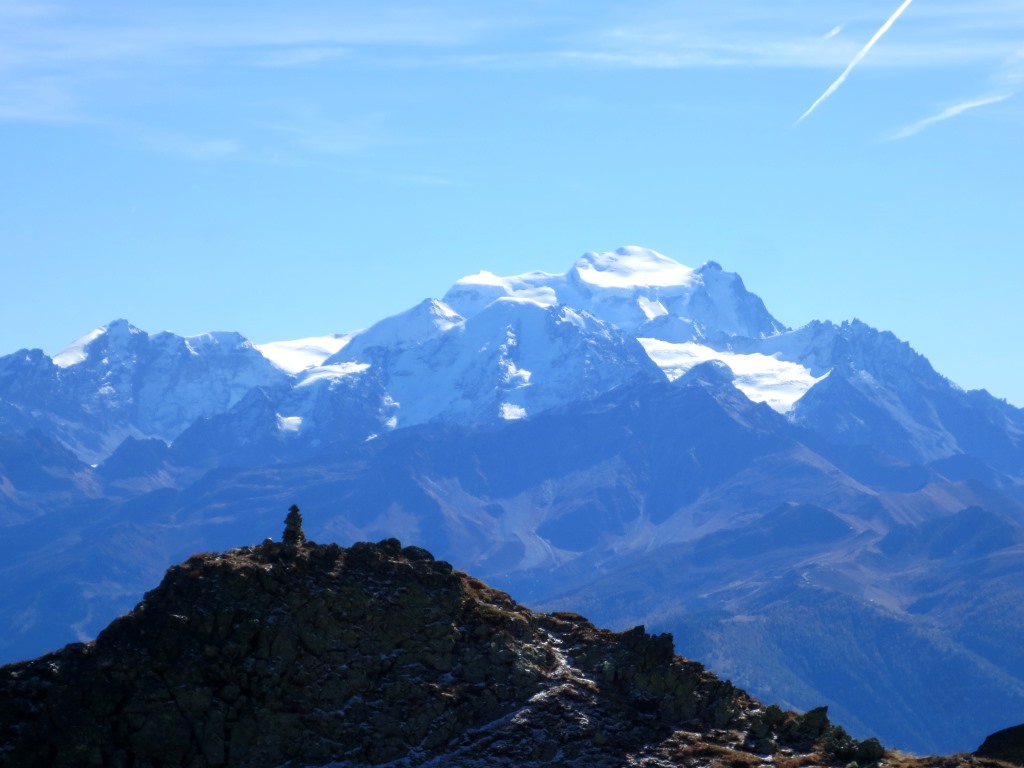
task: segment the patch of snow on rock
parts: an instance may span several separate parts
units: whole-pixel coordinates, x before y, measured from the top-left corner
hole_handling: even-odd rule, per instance
[[[292,433],[296,433],[300,430],[303,420],[301,416],[282,416],[277,413],[277,423],[279,431]]]
[[[523,419],[527,417],[527,412],[525,408],[511,403],[502,403],[500,406],[500,417],[505,421]]]
[[[660,301],[649,298],[641,295],[638,299],[638,304],[641,310],[650,321],[661,316],[668,315],[669,313],[666,307]]]
[[[258,351],[279,369],[291,374],[296,374],[320,366],[326,359],[340,351],[351,340],[351,335],[339,335],[313,337],[255,345]]]
[[[640,342],[654,362],[659,366],[670,380],[677,379],[696,365],[713,360],[727,365],[733,372],[735,386],[754,402],[764,402],[779,413],[787,413],[808,390],[829,374],[816,377],[804,366],[759,353],[739,354],[716,350],[696,343],[672,343],[650,338],[639,338]]]
[[[310,369],[296,386],[305,387],[319,383],[330,382],[360,374],[371,366],[367,363],[342,362]]]
[[[57,366],[63,368],[67,368],[82,362],[87,358],[86,346],[100,336],[106,331],[106,327],[100,327],[81,337],[52,357],[53,363]]]

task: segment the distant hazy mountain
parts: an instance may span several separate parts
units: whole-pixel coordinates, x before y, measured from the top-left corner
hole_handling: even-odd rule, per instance
[[[221,550],[274,531],[280,509],[301,502],[313,537],[342,543],[395,536],[428,548],[536,605],[584,611],[603,624],[672,630],[682,649],[766,699],[805,709],[824,703],[861,738],[872,734],[907,750],[948,752],[976,747],[987,732],[1018,723],[1024,710],[1024,516],[1024,412],[981,391],[963,392],[900,339],[858,321],[785,329],[737,276],[710,262],[693,270],[653,251],[634,247],[583,255],[565,275],[473,276],[458,281],[447,293],[355,333],[254,346],[236,334],[150,335],[120,320],[91,333],[56,356],[25,350],[0,359],[0,661],[31,656],[71,640],[88,638],[136,601],[167,565],[199,550]]]
[[[223,412],[243,398],[252,388],[285,383],[287,377],[237,333],[217,333],[185,338],[166,332],[151,336],[120,319],[83,337],[51,359],[34,349],[0,358],[0,396],[3,400],[3,425],[19,431],[34,428],[53,436],[85,460],[105,459],[126,437],[158,437],[170,442],[198,418]]]

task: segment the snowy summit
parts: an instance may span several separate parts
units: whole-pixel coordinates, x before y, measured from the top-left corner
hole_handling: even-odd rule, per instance
[[[759,298],[747,291],[738,275],[725,272],[713,261],[693,270],[651,249],[627,245],[612,252],[588,252],[579,259],[567,273],[559,275],[537,272],[502,278],[485,271],[459,280],[444,297],[444,302],[465,317],[471,316],[501,296],[527,299],[546,305],[562,304],[587,312],[636,336],[650,336],[672,342],[719,339],[735,336],[758,338],[775,335],[786,329],[770,315]]]
[[[649,249],[636,246],[624,246],[612,252],[602,253],[588,252],[576,262],[572,271],[580,281],[604,289],[634,289],[648,287],[687,286],[692,282],[694,270]]]

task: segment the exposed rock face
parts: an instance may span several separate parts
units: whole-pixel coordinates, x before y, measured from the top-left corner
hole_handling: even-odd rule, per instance
[[[1024,724],[1001,730],[988,736],[976,752],[978,756],[997,759],[1024,766]]]
[[[857,742],[829,723],[824,708],[799,715],[762,705],[694,663],[675,656],[670,635],[648,636],[641,627],[619,634],[597,629],[579,615],[534,613],[422,550],[390,540],[347,548],[298,541],[195,556],[173,569],[133,612],[113,622],[91,645],[71,645],[54,654],[0,669],[0,766],[221,766],[394,765],[481,766],[760,765],[773,756],[792,765],[869,763],[885,756],[878,741]]]

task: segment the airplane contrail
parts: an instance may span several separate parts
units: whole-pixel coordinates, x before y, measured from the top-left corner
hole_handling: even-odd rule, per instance
[[[1012,94],[1006,93],[977,98],[950,107],[935,115],[918,121],[902,129],[889,138],[893,140],[903,139],[917,134],[934,124],[957,116],[969,110],[1001,102],[1009,98]]]
[[[905,0],[861,50],[857,54],[841,75],[837,79],[808,109],[797,121],[794,125],[798,124],[808,116],[826,99],[836,91],[847,78],[851,72],[860,62],[877,42],[889,29],[906,8],[911,4],[912,0]]]

